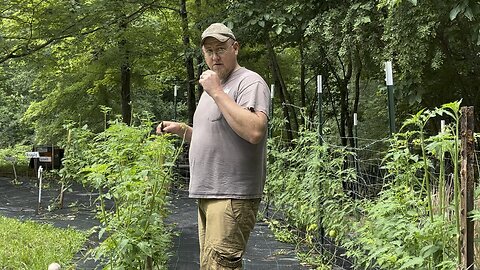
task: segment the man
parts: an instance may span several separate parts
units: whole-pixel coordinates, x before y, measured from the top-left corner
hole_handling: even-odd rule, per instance
[[[237,61],[239,45],[231,29],[220,23],[214,23],[203,32],[201,44],[204,57],[209,69],[201,74],[199,82],[204,90],[194,115],[193,128],[181,123],[165,121],[156,129],[158,133],[165,132],[177,134],[190,142],[189,158],[190,166],[190,174],[189,197],[198,199],[198,217],[201,269],[242,269],[242,259],[250,233],[255,225],[257,213],[266,177],[266,135],[270,96],[268,86],[258,74],[239,65]]]

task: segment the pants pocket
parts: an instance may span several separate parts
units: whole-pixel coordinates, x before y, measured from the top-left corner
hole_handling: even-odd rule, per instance
[[[241,268],[242,266],[242,257],[227,257],[223,256],[218,252],[215,250],[211,251],[213,252],[212,256],[216,263],[221,266],[228,268],[234,269]]]

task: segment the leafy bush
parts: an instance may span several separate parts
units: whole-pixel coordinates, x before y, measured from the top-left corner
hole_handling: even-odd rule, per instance
[[[28,175],[29,167],[29,160],[26,156],[26,152],[32,149],[28,146],[19,144],[12,147],[5,148],[0,150],[0,172],[9,174],[13,174],[14,179],[12,183],[18,183],[18,175],[24,175],[22,176]]]
[[[7,161],[8,157],[14,158],[15,160],[15,164],[21,166],[28,166],[29,159],[27,158],[25,153],[29,151],[31,151],[31,146],[23,145],[14,145],[16,146],[12,147],[0,149],[0,166],[3,167],[12,166],[12,161],[8,160]]]
[[[137,127],[128,126],[122,123],[114,122],[102,133],[95,135],[86,128],[75,129],[70,127],[68,144],[63,168],[60,172],[62,177],[76,179],[91,187],[99,190],[100,194],[97,216],[101,222],[99,230],[99,238],[105,237],[102,243],[90,253],[98,260],[105,260],[106,269],[143,269],[143,267],[164,266],[168,258],[171,234],[169,227],[163,222],[168,213],[167,208],[169,201],[168,195],[171,178],[171,170],[174,158],[174,150],[168,136],[150,136],[151,123],[147,122]],[[113,202],[113,206],[107,207],[109,201]]]
[[[383,269],[454,269],[456,265],[455,256],[455,243],[456,235],[455,226],[450,222],[446,223],[444,219],[437,214],[432,222],[428,217],[426,198],[409,186],[401,185],[392,185],[392,187],[384,190],[376,201],[366,202],[362,220],[352,224],[352,237],[346,240],[344,245],[347,249],[347,255],[355,259],[355,264],[365,269],[373,269],[376,265]]]
[[[459,205],[458,153],[459,149],[458,133],[460,102],[454,102],[432,110],[422,110],[405,121],[400,132],[391,140],[391,146],[384,160],[385,167],[389,173],[386,177],[389,183],[376,201],[365,201],[363,217],[353,224],[353,236],[345,240],[348,255],[353,257],[357,265],[370,269],[377,265],[383,269],[453,269],[460,263],[459,258],[460,246],[457,240],[460,234],[459,215],[460,210]],[[454,123],[435,136],[426,136],[425,127],[432,118],[449,115]],[[447,154],[451,157],[453,188],[445,183],[445,166]],[[433,165],[438,163],[439,173],[434,172],[438,169]]]

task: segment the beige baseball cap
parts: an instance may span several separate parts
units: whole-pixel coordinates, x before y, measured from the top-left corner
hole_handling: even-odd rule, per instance
[[[224,42],[231,38],[236,41],[236,39],[231,29],[226,26],[222,23],[214,23],[210,25],[210,26],[206,28],[202,34],[201,38],[202,38],[201,44],[203,45],[204,42],[207,37],[212,37],[220,41],[220,42]]]

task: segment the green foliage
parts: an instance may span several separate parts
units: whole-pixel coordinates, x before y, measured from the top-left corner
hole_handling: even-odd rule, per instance
[[[76,6],[75,1],[64,1],[48,2],[37,0],[33,0],[28,2],[17,0],[0,3],[2,19],[2,24],[0,24],[0,30],[2,37],[0,40],[0,64],[10,59],[27,55],[37,51],[63,38],[75,34],[82,25],[89,25],[89,21],[95,16],[94,13],[84,18],[81,13],[75,11]]]
[[[56,262],[62,265],[62,269],[69,269],[73,257],[80,249],[87,238],[87,234],[82,232],[71,229],[60,229],[48,224],[42,224],[30,221],[22,222],[4,217],[0,217],[0,268],[5,269],[19,269],[23,270],[34,269],[46,269],[50,263]]]
[[[263,43],[269,34],[274,42],[291,43],[298,43],[304,32],[310,19],[314,17],[321,4],[317,1],[304,1],[300,2],[284,1],[257,1],[248,0],[244,1],[230,1],[226,9],[229,11],[230,15],[228,18],[228,22],[237,27],[239,35],[247,42],[252,42]]]
[[[223,21],[232,27],[245,49],[241,55],[246,66],[252,66],[270,82],[275,80],[269,69],[273,60],[266,53],[266,42],[271,41],[288,93],[293,96],[287,105],[295,111],[300,100],[300,83],[305,79],[308,118],[313,121],[316,108],[314,79],[317,74],[323,74],[325,95],[324,104],[325,127],[338,126],[342,136],[350,136],[348,129],[351,124],[352,113],[357,111],[361,125],[358,130],[360,137],[376,140],[385,136],[387,124],[383,61],[393,60],[394,69],[397,118],[402,119],[415,108],[430,107],[464,98],[464,104],[478,106],[480,102],[478,52],[480,41],[478,17],[480,13],[478,1],[423,1],[382,0],[375,2],[363,0],[346,2],[330,1],[210,1],[208,5],[199,1],[188,1],[189,35],[194,44],[198,44],[201,29],[215,21]],[[2,22],[0,26],[0,148],[31,142],[66,145],[71,150],[64,162],[66,166],[60,173],[64,181],[85,177],[99,188],[113,187],[113,176],[137,175],[138,171],[122,171],[102,158],[98,150],[113,151],[99,143],[115,136],[98,137],[95,133],[105,130],[105,119],[112,119],[122,110],[120,66],[128,62],[131,69],[132,104],[134,115],[140,110],[147,110],[158,119],[172,119],[172,88],[177,83],[182,91],[187,83],[182,59],[184,52],[199,56],[199,50],[184,51],[177,2],[139,0],[123,2],[108,0],[82,1],[25,1],[13,0],[0,3]],[[318,219],[322,218],[328,230],[335,230],[340,241],[348,231],[335,223],[335,218],[322,215],[322,211],[337,213],[338,220],[342,220],[353,208],[343,192],[339,178],[353,179],[352,170],[345,170],[341,165],[347,153],[316,145],[315,135],[301,130],[301,137],[289,151],[293,158],[283,156],[285,145],[271,141],[272,180],[267,185],[268,196],[280,209],[285,208],[287,220],[312,234]],[[385,166],[389,171],[388,181],[410,187],[421,196],[426,196],[430,222],[436,222],[435,189],[429,187],[438,183],[440,192],[447,186],[445,177],[430,174],[436,163],[445,173],[445,156],[452,156],[455,161],[454,195],[458,197],[458,143],[453,138],[458,135],[458,110],[450,108],[421,112],[407,121],[402,133],[397,134],[385,159]],[[431,120],[443,114],[451,116],[457,123],[447,127],[447,132],[434,136],[426,136],[436,126]],[[440,193],[439,213],[446,219],[451,206],[446,193]],[[277,117],[284,109],[276,105],[272,122],[294,121]],[[329,200],[332,192],[341,197],[343,208]],[[62,128],[72,122],[81,128]],[[312,202],[307,204],[299,199],[304,195]],[[454,210],[458,212],[458,198],[454,197]],[[112,110],[105,114],[101,113],[102,106]],[[178,107],[180,116],[185,109],[183,104]],[[283,196],[285,186],[292,194]],[[179,103],[185,101],[185,95],[179,95]],[[306,68],[304,74],[299,70],[303,63]],[[319,192],[305,195],[308,189]],[[286,166],[291,172],[284,174]],[[324,206],[320,211],[316,205]]]
[[[152,122],[148,121],[137,127],[129,126],[113,121],[104,132],[95,135],[86,128],[69,128],[69,145],[67,145],[64,167],[59,173],[64,177],[73,178],[100,191],[99,204],[97,215],[102,224],[98,229],[99,238],[103,240],[100,245],[90,253],[97,259],[105,261],[106,269],[138,269],[144,267],[147,258],[152,258],[155,265],[164,267],[169,254],[171,232],[169,227],[163,222],[168,213],[167,208],[169,201],[168,194],[172,174],[171,170],[174,158],[173,154],[174,149],[167,136],[150,136]],[[115,205],[110,207],[111,202]]]
[[[14,145],[16,146],[0,149],[0,166],[11,165],[13,163],[17,165],[23,166],[27,166],[29,161],[29,160],[26,156],[25,152],[31,151],[31,147],[24,145]],[[11,159],[9,158],[13,158],[13,160]]]
[[[18,179],[18,175],[28,175],[28,171],[30,170],[29,165],[29,160],[26,156],[26,151],[31,151],[31,147],[19,144],[12,147],[8,147],[6,148],[0,149],[0,171],[4,173],[8,173],[12,175],[13,179],[12,183],[16,184],[20,183]]]
[[[0,78],[0,92],[4,79],[9,86],[5,91],[11,89],[22,90],[23,96],[16,96],[12,100],[7,94],[4,102],[0,97],[0,112],[5,111],[4,118],[0,117],[1,129],[7,132],[4,140],[14,138],[17,142],[24,138],[17,133],[27,133],[25,126],[35,130],[35,143],[59,144],[58,138],[66,138],[62,127],[66,122],[73,121],[82,125],[86,124],[96,132],[102,131],[103,123],[99,108],[105,106],[112,108],[111,117],[122,112],[120,67],[128,61],[131,72],[131,100],[134,114],[143,111],[149,111],[160,119],[169,119],[173,118],[172,93],[173,85],[187,85],[182,76],[186,72],[182,69],[183,61],[179,61],[179,49],[181,45],[179,17],[177,11],[178,2],[166,1],[139,1],[114,3],[109,0],[98,0],[85,2],[48,3],[37,1],[0,4],[5,23],[0,40],[0,48],[7,47],[0,51],[0,57],[11,57],[8,64],[4,63],[5,75]],[[182,103],[186,98],[181,94],[178,101]],[[179,106],[179,113],[184,112],[184,106]],[[17,53],[25,63],[16,59]],[[46,44],[35,53],[37,47]],[[23,25],[22,21],[30,21]],[[11,48],[13,55],[9,54]]]
[[[380,0],[378,4],[379,9],[380,8],[387,7],[390,9],[392,9],[396,7],[404,1],[402,0]],[[407,1],[413,4],[413,5],[417,5],[417,0],[409,0]]]
[[[292,142],[293,147],[289,148],[277,140],[282,140],[278,137],[269,140],[269,155],[268,178],[265,189],[265,200],[273,204],[275,211],[281,212],[290,229],[305,233],[296,238],[290,236],[286,239],[304,242],[314,248],[314,240],[318,232],[320,219],[325,228],[338,231],[338,237],[342,237],[348,230],[350,217],[354,214],[355,204],[343,190],[342,183],[355,180],[354,168],[343,168],[344,160],[349,153],[341,148],[337,148],[326,145],[322,146],[318,144],[318,136],[316,132],[307,130],[302,130],[297,139]],[[283,225],[271,223],[281,229]],[[279,232],[283,231],[282,235],[289,236],[283,229]]]
[[[418,1],[417,5],[413,5],[405,1],[380,1],[384,2],[403,2],[397,5],[391,5],[385,10],[388,14],[385,21],[383,39],[386,45],[385,58],[394,60],[395,80],[397,98],[407,101],[411,105],[420,104],[424,107],[434,107],[454,100],[465,99],[464,105],[471,104],[478,107],[479,99],[474,97],[466,99],[471,94],[461,89],[471,89],[476,88],[475,84],[471,84],[475,79],[470,72],[453,75],[455,69],[477,70],[479,66],[474,61],[477,56],[479,31],[478,15],[480,11],[480,6],[474,1]],[[458,62],[455,55],[464,55],[464,61]],[[469,19],[469,14],[476,14],[477,19],[473,20]],[[451,20],[454,13],[456,18]]]
[[[0,134],[3,134],[0,138],[0,147],[11,147],[19,143],[31,143],[31,136],[33,132],[32,126],[27,123],[21,121],[22,115],[27,109],[29,104],[35,95],[30,90],[30,85],[34,79],[35,69],[30,66],[24,61],[18,61],[7,66],[0,66]]]
[[[387,187],[376,201],[368,202],[364,205],[364,218],[359,222],[354,223],[351,229],[353,235],[344,243],[347,250],[347,255],[355,258],[356,264],[366,269],[373,269],[377,266],[383,269],[453,269],[456,265],[455,243],[456,235],[456,230],[451,222],[446,223],[441,216],[435,216],[433,221],[427,218],[427,202],[423,196],[407,185],[401,184]]]
[[[362,206],[364,217],[353,224],[353,237],[346,239],[347,254],[355,258],[357,264],[367,269],[378,266],[384,269],[451,269],[460,263],[459,258],[460,246],[457,239],[460,234],[459,215],[460,208],[458,198],[459,190],[458,176],[453,177],[453,201],[446,193],[451,192],[451,188],[445,184],[445,155],[449,153],[454,168],[453,173],[458,175],[458,129],[460,102],[454,102],[432,110],[422,110],[405,121],[401,133],[397,133],[391,141],[391,147],[384,161],[388,173],[386,177],[389,183],[376,201],[368,201]],[[431,119],[445,115],[452,117],[453,123],[437,136],[426,137],[424,128]],[[440,173],[435,178],[433,163],[437,160],[440,164]]]
[[[279,58],[280,68],[286,87],[292,98],[288,102],[297,107],[301,101],[312,100],[307,109],[309,117],[313,121],[315,105],[314,77],[318,74],[324,75],[325,99],[325,118],[330,125],[338,124],[340,107],[344,118],[338,126],[348,126],[353,110],[357,112],[367,136],[382,135],[383,121],[368,121],[384,115],[384,92],[372,99],[372,93],[384,88],[383,60],[393,60],[397,114],[401,120],[411,111],[420,107],[431,107],[462,98],[470,105],[480,105],[478,93],[478,73],[479,7],[476,1],[404,1],[398,0],[338,2],[334,1],[242,1],[212,1],[208,5],[200,1],[187,1],[189,24],[186,32],[194,44],[198,44],[201,29],[214,21],[223,21],[233,27],[243,46],[248,47],[246,66],[252,66],[271,83],[276,79],[269,70],[270,60],[265,50],[266,39],[270,40]],[[119,67],[127,61],[131,68],[131,95],[133,111],[148,110],[159,119],[172,119],[172,89],[175,84],[186,90],[186,73],[183,67],[182,30],[179,21],[178,2],[140,0],[117,3],[110,0],[50,2],[36,0],[28,2],[15,0],[0,4],[2,18],[0,44],[0,90],[2,94],[0,101],[0,130],[4,135],[0,140],[0,146],[32,140],[32,133],[36,143],[57,144],[56,139],[65,137],[62,127],[66,121],[74,121],[82,125],[87,124],[95,131],[102,131],[103,118],[99,111],[100,105],[112,108],[111,116],[121,113],[120,76]],[[301,75],[305,75],[306,97],[301,97]],[[357,85],[360,90],[359,107],[354,107]],[[194,47],[187,52],[199,56],[199,49]],[[179,95],[179,103],[185,102],[185,95]],[[300,72],[301,64],[305,64],[305,73]],[[302,47],[304,58],[299,57]],[[357,72],[359,76],[358,85],[355,76]],[[203,68],[200,60],[197,69]],[[181,106],[180,115],[186,108]]]
[[[377,199],[352,201],[343,186],[344,182],[356,182],[355,169],[345,167],[345,162],[352,154],[340,148],[318,144],[318,134],[304,129],[290,146],[278,142],[276,137],[269,141],[269,163],[268,180],[266,186],[266,200],[274,206],[275,211],[281,212],[285,223],[275,220],[269,223],[279,239],[310,245],[313,249],[307,253],[315,258],[314,246],[318,225],[322,225],[329,237],[346,248],[348,256],[354,260],[355,266],[364,269],[428,269],[452,269],[459,264],[459,210],[458,154],[459,148],[458,132],[460,102],[453,102],[431,110],[422,110],[405,121],[401,132],[396,134],[390,141],[391,145],[383,161],[387,174],[384,180],[385,184]],[[426,135],[425,126],[434,119],[445,116],[450,123],[439,135],[430,136]],[[453,185],[449,186],[446,182],[445,158],[448,154],[453,168]],[[438,173],[434,164],[440,168]]]

